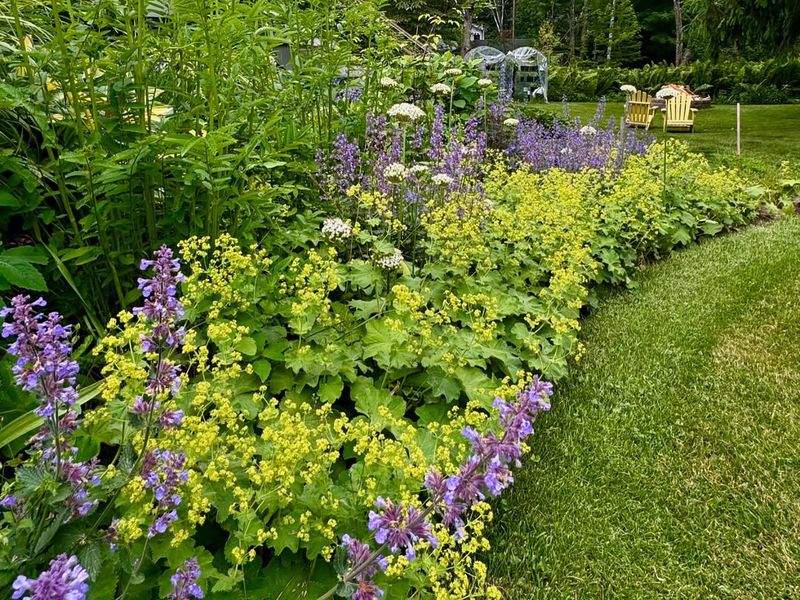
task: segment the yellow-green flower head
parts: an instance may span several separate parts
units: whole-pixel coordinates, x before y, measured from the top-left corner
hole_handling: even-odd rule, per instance
[[[518,119],[514,118],[508,118],[504,120],[503,124],[508,127],[514,127],[518,126],[520,122]]]
[[[445,71],[446,76],[454,77],[454,78],[462,75],[463,73],[462,69],[456,68],[450,68]]]
[[[488,78],[480,78],[477,82],[478,87],[482,89],[486,89],[490,88],[493,84],[492,80]]]
[[[452,89],[448,84],[438,83],[431,86],[430,91],[435,95],[443,95],[441,96],[449,95],[452,91]]]

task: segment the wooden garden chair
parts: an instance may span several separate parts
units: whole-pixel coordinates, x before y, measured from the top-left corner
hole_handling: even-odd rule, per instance
[[[647,131],[653,119],[657,109],[651,106],[651,98],[646,92],[639,90],[632,94],[627,102],[626,117],[626,125],[634,127],[644,127]]]
[[[661,109],[663,116],[665,133],[669,129],[687,130],[693,132],[695,116],[698,109],[692,107],[692,96],[685,94],[680,94],[665,100],[666,107]]]

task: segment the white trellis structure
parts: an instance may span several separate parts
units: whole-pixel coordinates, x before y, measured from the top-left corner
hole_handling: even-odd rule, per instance
[[[529,89],[530,98],[540,94],[547,103],[548,74],[548,61],[546,56],[535,48],[529,47],[520,47],[509,52],[506,61],[514,67],[514,80],[516,89]]]
[[[489,46],[478,46],[468,51],[464,59],[469,62],[480,58],[479,67],[485,71],[496,71],[499,67],[506,59],[506,54],[496,48]]]
[[[505,53],[495,48],[488,46],[479,46],[469,51],[465,57],[468,60],[481,59],[479,66],[485,71],[510,71],[508,75],[513,83],[513,87],[509,92],[524,93],[529,99],[541,94],[546,103],[548,99],[548,59],[543,53],[533,47],[520,47]]]

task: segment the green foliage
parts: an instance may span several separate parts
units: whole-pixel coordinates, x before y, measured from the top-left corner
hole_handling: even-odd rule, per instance
[[[42,251],[34,247],[21,246],[0,251],[0,291],[7,291],[13,287],[41,292],[47,291],[47,285],[42,275],[37,269],[35,265],[47,264],[47,258]]]
[[[619,95],[619,85],[631,84],[652,94],[668,83],[677,83],[689,85],[698,93],[712,95],[715,100],[722,102],[781,103],[800,96],[800,60],[778,58],[759,63],[698,61],[681,67],[675,67],[665,63],[648,65],[639,69],[596,68],[590,69],[575,66],[550,68],[549,81],[550,94],[554,97],[565,96],[572,101],[592,100],[602,96]]]
[[[578,341],[581,312],[611,286],[627,285],[642,262],[751,220],[758,202],[735,172],[713,168],[678,144],[654,147],[611,172],[513,169],[498,155],[484,161],[479,117],[462,124],[492,87],[479,91],[476,67],[449,53],[432,57],[401,56],[389,27],[373,3],[178,0],[174,3],[75,2],[62,12],[11,2],[15,33],[3,38],[0,95],[0,209],[3,237],[27,235],[0,251],[0,288],[50,289],[86,323],[97,384],[83,387],[78,403],[84,415],[73,438],[80,461],[99,460],[87,516],[69,509],[71,488],[34,448],[20,454],[20,443],[40,425],[27,394],[3,396],[0,441],[14,475],[2,492],[19,496],[20,506],[1,515],[0,585],[6,586],[19,571],[32,575],[59,551],[74,552],[89,572],[97,599],[167,595],[170,575],[191,555],[199,559],[208,596],[314,597],[336,588],[339,539],[346,533],[369,539],[366,516],[378,496],[417,500],[427,469],[453,474],[468,453],[463,427],[492,428],[492,399],[512,396],[535,373],[558,380],[584,351]],[[439,544],[408,566],[398,559],[379,581],[389,597],[446,593],[463,597],[497,597],[474,554],[483,547],[489,507],[479,503],[468,516],[463,541],[439,526]],[[361,137],[369,113],[384,115],[389,107],[410,99],[430,109],[434,83],[450,85],[445,138],[438,140],[439,159],[410,139],[419,132],[401,117],[375,133],[360,157],[372,168],[341,185],[357,151],[337,144],[350,163],[333,165],[333,179],[316,183],[311,158],[343,132]],[[144,351],[152,323],[128,306],[141,302],[133,283],[139,258],[161,243],[181,246],[185,337],[174,350]],[[180,504],[169,497],[177,517],[166,535],[150,528],[164,507],[142,465],[156,447],[186,457]],[[180,426],[142,418],[144,397],[182,414]],[[181,384],[150,398],[152,380],[174,362]],[[588,95],[615,83],[616,68],[593,72],[581,85]],[[412,202],[406,195],[414,166],[420,169]],[[414,123],[434,129],[431,116],[418,112]],[[339,221],[337,236],[320,230],[328,221]]]
[[[87,459],[104,447],[101,483],[92,493],[102,501],[96,513],[80,520],[58,504],[70,491],[46,469],[29,465],[17,469],[14,490],[25,504],[53,513],[48,525],[6,513],[2,531],[17,559],[0,565],[5,581],[21,568],[30,573],[55,553],[76,547],[95,583],[110,596],[125,589],[134,597],[161,586],[187,556],[198,556],[210,596],[260,588],[268,599],[305,590],[316,597],[335,584],[335,549],[342,533],[369,537],[364,516],[378,496],[402,498],[415,494],[428,467],[450,472],[465,458],[466,441],[458,434],[465,425],[489,424],[488,410],[495,395],[508,396],[534,371],[555,379],[565,376],[569,357],[580,358],[583,351],[577,339],[581,312],[603,288],[628,282],[642,260],[738,226],[752,217],[757,203],[733,172],[712,170],[702,158],[675,144],[630,159],[615,179],[592,172],[510,172],[501,161],[491,165],[485,184],[490,203],[475,204],[468,196],[432,208],[422,221],[420,241],[426,261],[392,271],[337,250],[338,244],[319,236],[320,216],[297,216],[263,247],[242,248],[231,236],[192,238],[182,244],[186,340],[172,359],[181,364],[182,386],[166,406],[184,411],[182,426],[153,432],[129,408],[148,384],[151,357],[140,348],[148,325],[128,312],[121,313],[95,352],[104,359],[103,378],[76,438]],[[456,542],[442,528],[438,547],[379,583],[389,594],[426,593],[440,583],[479,597],[488,592],[479,567],[466,568],[472,554],[483,546],[484,507],[466,525],[470,543]],[[153,517],[153,495],[137,469],[144,448],[184,452],[190,472],[171,536],[144,537]],[[32,424],[20,422],[3,431],[6,440],[17,440]],[[111,526],[119,551],[110,555],[105,540]]]
[[[2,34],[0,70],[0,237],[25,236],[49,248],[55,268],[45,273],[54,290],[67,297],[61,307],[74,316],[73,306],[82,306],[92,328],[138,296],[126,289],[135,272],[134,256],[198,233],[215,237],[224,229],[246,240],[257,239],[283,215],[303,207],[315,147],[329,140],[346,114],[336,99],[342,67],[395,54],[396,45],[374,4],[319,0],[301,5],[282,1],[234,2],[188,0],[166,4],[72,2],[68,11],[54,13],[34,3],[4,3],[0,17],[19,26]],[[0,275],[7,284],[44,290],[44,282],[29,263],[3,254]],[[284,55],[291,57],[284,68],[275,59]]]
[[[796,0],[771,0],[767,2],[759,0],[687,0],[687,4],[694,16],[691,27],[708,43],[710,52],[715,59],[726,50],[733,49],[738,54],[759,53],[763,56],[773,56],[777,53],[792,56],[797,44],[800,40],[800,13]]]

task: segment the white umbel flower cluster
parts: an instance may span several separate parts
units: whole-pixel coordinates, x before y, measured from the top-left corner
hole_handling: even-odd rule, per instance
[[[416,164],[410,168],[410,172],[414,175],[418,176],[428,172],[430,170],[428,166],[423,164]]]
[[[450,68],[445,71],[445,75],[452,77],[457,77],[463,74],[462,70],[458,68]]]
[[[433,94],[438,95],[449,95],[452,91],[452,89],[448,84],[438,83],[431,86],[430,90]]]
[[[425,117],[425,112],[420,108],[409,103],[399,103],[390,107],[387,114],[391,117],[403,122],[414,122]]]
[[[399,87],[400,86],[399,82],[392,78],[387,76],[383,76],[379,81],[380,86],[387,89]]]
[[[346,222],[339,218],[327,218],[323,223],[321,230],[323,237],[332,241],[339,241],[349,238],[352,234],[352,227]]]
[[[657,98],[665,99],[674,97],[678,96],[680,92],[679,92],[673,88],[666,87],[659,90],[656,94]]]
[[[491,79],[486,78],[482,78],[477,80],[477,86],[482,89],[486,89],[492,86],[493,83]]]
[[[377,260],[377,264],[382,268],[388,270],[393,270],[398,268],[402,263],[404,259],[402,253],[399,249],[395,249],[392,254],[383,256]]]
[[[450,185],[453,181],[452,177],[444,173],[440,173],[433,176],[431,180],[435,185],[444,187]]]
[[[519,125],[519,120],[515,118],[508,118],[503,121],[504,125],[508,127],[515,127]]]
[[[635,93],[638,89],[634,86],[629,84],[625,84],[620,87],[620,91],[627,93],[627,94],[631,94]]]
[[[587,125],[580,128],[579,133],[584,136],[593,136],[597,134],[597,130],[592,126],[591,125]]]
[[[392,163],[384,169],[383,175],[389,180],[394,183],[402,183],[408,177],[408,170],[402,163]]]

